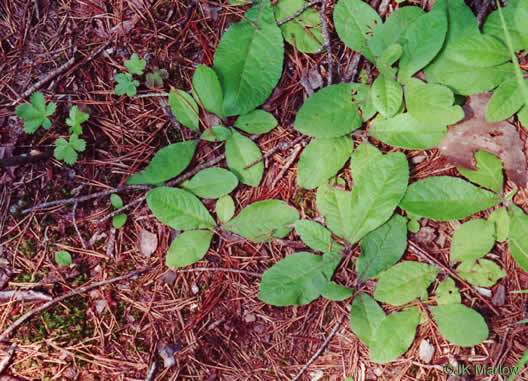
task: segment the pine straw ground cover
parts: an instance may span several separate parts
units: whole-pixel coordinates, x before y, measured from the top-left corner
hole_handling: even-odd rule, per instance
[[[191,131],[176,125],[159,97],[131,98],[114,96],[114,74],[123,70],[123,63],[133,51],[149,60],[148,64],[169,70],[169,85],[187,90],[196,64],[211,65],[216,46],[224,30],[242,17],[244,8],[208,1],[133,1],[3,0],[0,4],[0,163],[34,149],[40,152],[31,163],[16,162],[17,166],[0,169],[0,279],[2,288],[44,291],[55,298],[83,285],[126,275],[137,269],[148,268],[137,277],[96,288],[64,300],[28,320],[12,334],[10,342],[18,345],[2,380],[145,380],[154,363],[158,365],[150,380],[291,380],[332,335],[331,339],[300,379],[342,380],[347,376],[359,380],[446,380],[441,366],[454,359],[461,363],[484,361],[489,365],[513,366],[528,347],[528,333],[524,325],[512,324],[526,317],[526,295],[509,292],[528,288],[528,277],[505,252],[506,244],[497,244],[493,250],[494,259],[509,274],[483,296],[465,282],[460,289],[465,303],[482,313],[491,329],[489,339],[479,346],[466,349],[447,344],[432,322],[421,325],[410,351],[386,367],[369,362],[368,349],[355,337],[347,323],[348,304],[320,299],[303,307],[274,308],[257,300],[259,273],[303,245],[292,232],[288,239],[267,243],[215,240],[203,262],[182,271],[169,272],[163,263],[172,236],[169,228],[156,221],[143,201],[128,209],[127,226],[116,231],[109,220],[98,222],[112,211],[108,196],[72,204],[60,204],[23,214],[23,208],[43,202],[90,194],[120,186],[132,174],[145,167],[159,147],[194,137]],[[14,116],[14,106],[29,95],[31,84],[54,73],[39,89],[60,106],[84,105],[92,114],[84,129],[88,147],[73,168],[51,158],[51,144],[67,130],[57,120],[51,130],[29,135],[22,133],[22,121]],[[305,55],[288,46],[282,79],[263,108],[275,116],[281,126],[256,141],[264,153],[299,136],[290,126],[312,83],[327,80],[329,66],[325,54]],[[282,199],[299,210],[302,216],[316,218],[315,193],[296,188],[296,163],[301,143],[273,153],[265,162],[265,176],[258,188],[239,186],[232,196],[240,207],[269,198]],[[409,235],[409,246],[404,259],[415,260],[425,257],[444,267],[448,260],[450,240],[458,222],[440,223],[422,219],[421,231]],[[363,68],[373,80],[372,66],[337,40],[331,23],[333,82],[350,81]],[[411,181],[433,175],[460,174],[434,151],[405,151],[411,163]],[[0,332],[35,304],[3,299],[0,311]],[[340,284],[353,286],[356,275],[350,263],[360,254],[357,247],[341,264],[335,278]],[[146,230],[158,236],[157,250],[149,257],[139,251],[140,233]],[[419,357],[419,345],[425,337],[436,349],[432,361],[426,365]],[[221,152],[203,145],[190,168],[216,158]],[[72,252],[74,268],[58,267],[53,258],[57,249]],[[165,368],[159,350],[168,345],[175,353],[176,366]],[[373,0],[371,4],[383,16],[394,9],[396,2]],[[518,191],[513,202],[527,210],[527,189]],[[476,14],[486,13],[489,1],[469,1]],[[142,196],[144,190],[121,192],[126,204]],[[396,150],[373,140],[384,152]],[[375,284],[368,280],[364,289],[371,292]],[[520,128],[522,141],[526,143],[526,129]],[[329,21],[334,2],[328,1]],[[56,70],[74,57],[61,73]],[[7,340],[1,349],[8,350]]]

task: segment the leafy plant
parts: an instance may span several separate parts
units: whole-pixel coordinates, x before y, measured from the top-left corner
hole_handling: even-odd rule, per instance
[[[73,165],[77,160],[78,156],[78,152],[83,152],[86,148],[86,141],[78,137],[78,135],[74,133],[69,138],[69,140],[62,138],[57,139],[55,142],[54,157],[59,160],[64,160],[68,164]]]
[[[125,94],[130,97],[135,96],[137,92],[137,88],[140,84],[139,81],[133,78],[133,74],[142,75],[146,64],[146,60],[140,60],[137,53],[133,53],[129,60],[125,61],[124,65],[128,69],[128,73],[118,73],[115,77],[117,84],[114,90],[116,95],[120,96]]]
[[[41,126],[45,129],[49,129],[51,126],[51,122],[48,117],[54,113],[56,109],[56,103],[50,103],[46,105],[45,98],[43,94],[39,92],[34,92],[30,98],[31,104],[24,104],[17,107],[15,112],[17,116],[25,120],[24,125],[24,132],[31,134],[35,132]]]
[[[81,124],[89,119],[89,114],[79,110],[78,106],[73,106],[69,112],[69,116],[66,120],[66,124],[70,127],[69,132],[79,135],[82,134],[82,129]]]
[[[163,81],[167,79],[169,75],[167,70],[165,69],[160,69],[156,67],[155,67],[153,71],[149,73],[146,74],[146,86],[151,89],[154,88],[161,88],[163,85]]]
[[[117,229],[121,228],[126,222],[127,220],[127,215],[123,213],[119,213],[113,217],[112,222],[114,228]],[[110,198],[111,204],[112,205],[114,209],[119,209],[123,207],[123,202],[120,196],[116,194],[112,194]]]

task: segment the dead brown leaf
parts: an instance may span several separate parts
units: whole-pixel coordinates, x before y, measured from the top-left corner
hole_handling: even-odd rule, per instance
[[[139,239],[140,243],[140,249],[141,253],[144,257],[149,258],[153,254],[156,249],[158,244],[158,240],[156,235],[144,229],[142,229],[140,233]]]
[[[462,121],[450,127],[447,135],[437,146],[441,153],[453,164],[460,167],[472,170],[476,170],[476,163],[474,157],[475,151],[482,150],[494,154],[502,160],[507,177],[517,185],[523,188],[527,185],[528,178],[525,155],[522,150],[522,144],[516,127],[506,121],[496,122],[490,122],[486,120],[486,108],[492,93],[484,93],[469,97],[463,106],[465,117]]]

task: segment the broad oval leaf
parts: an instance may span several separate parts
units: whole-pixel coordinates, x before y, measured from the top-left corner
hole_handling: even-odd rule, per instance
[[[406,38],[406,32],[408,27],[419,17],[424,13],[421,8],[414,6],[406,6],[398,9],[392,13],[390,15],[383,25],[381,25],[376,28],[374,36],[369,41],[369,46],[374,56],[379,57],[392,45],[396,43],[404,45]]]
[[[182,189],[166,187],[160,187],[150,190],[147,194],[147,204],[154,214],[160,221],[174,229],[180,230],[184,230],[202,228],[211,228],[215,226],[215,222],[207,210],[197,197]]]
[[[279,200],[266,200],[253,203],[244,208],[236,217],[224,225],[224,229],[230,231],[255,242],[264,242],[270,240],[271,236],[281,238],[288,234],[291,229],[287,225],[293,224],[300,218],[297,210],[289,206],[285,203]]]
[[[405,311],[392,313],[382,320],[371,339],[370,352],[371,361],[381,364],[389,362],[406,352],[414,340],[415,333],[420,319],[420,313],[415,309]]]
[[[340,285],[330,280],[327,284],[326,288],[322,291],[321,295],[325,298],[334,301],[342,301],[349,298],[353,296],[355,291],[352,289],[342,285]]]
[[[504,120],[510,117],[519,110],[524,104],[524,100],[516,78],[513,78],[503,83],[496,89],[487,106],[486,115],[486,119],[491,122]]]
[[[524,271],[528,272],[528,216],[518,207],[514,205],[509,209],[510,221],[510,226],[508,238],[508,242],[512,256],[519,265]]]
[[[365,293],[361,293],[355,297],[350,310],[350,326],[355,335],[366,345],[370,347],[370,342],[373,335],[382,321],[384,320],[386,316],[383,310],[375,300]]]
[[[361,239],[364,235],[378,227],[391,217],[396,206],[404,194],[407,187],[409,173],[407,160],[403,153],[391,153],[375,161],[355,179],[355,183],[352,192],[347,192],[332,188],[326,185],[321,186],[318,191],[316,201],[319,212],[325,216],[326,224],[333,233],[345,239],[351,244]],[[376,176],[371,175],[376,172]]]
[[[151,162],[144,171],[138,174],[134,174],[127,180],[127,184],[160,184],[170,179],[179,175],[189,164],[192,159],[198,143],[197,139],[190,141],[172,144],[161,149],[156,153]]]
[[[402,305],[411,302],[416,298],[420,298],[427,295],[427,289],[437,276],[439,269],[434,266],[422,263],[411,261],[404,261],[381,273],[374,296],[378,301],[394,305]]]
[[[495,227],[496,241],[500,242],[504,242],[508,238],[510,222],[510,217],[506,208],[502,207],[492,212],[487,221],[494,223]]]
[[[424,179],[412,184],[408,187],[407,192],[400,203],[400,207],[405,210],[421,216],[441,221],[445,221],[465,218],[480,211],[487,209],[497,204],[501,201],[499,196],[492,192],[481,189],[464,180],[458,178],[446,176],[438,176]]]
[[[415,119],[408,113],[401,113],[392,118],[379,121],[374,121],[368,131],[370,135],[383,142],[390,145],[407,149],[418,149],[423,150],[435,147],[447,134],[447,126],[439,126],[423,123]]]
[[[235,206],[232,197],[228,195],[224,195],[217,200],[215,208],[217,216],[220,222],[224,223],[228,221],[233,217],[235,210]]]
[[[300,157],[297,172],[297,182],[300,187],[307,189],[313,189],[324,183],[331,177],[335,175],[345,164],[353,150],[354,144],[351,138],[347,137],[338,137],[340,138],[313,139],[303,151]]]
[[[356,271],[359,277],[363,279],[370,279],[376,277],[381,271],[385,270],[399,261],[404,253],[407,246],[407,226],[406,219],[399,215],[395,214],[391,219],[376,229],[367,234],[361,241],[361,254],[356,262]]]
[[[339,0],[335,7],[333,15],[336,30],[341,40],[350,48],[361,53],[370,61],[374,63],[374,55],[369,45],[369,41],[376,32],[377,28],[382,24],[381,18],[373,8],[361,0]]]
[[[290,21],[280,26],[285,40],[290,44],[295,46],[298,51],[309,53],[314,53],[318,51],[324,42],[322,35],[320,15],[316,10],[309,8]],[[277,20],[282,20],[290,16],[303,7],[307,3],[303,0],[279,0],[275,6],[275,16]]]
[[[494,245],[495,241],[495,227],[493,223],[489,221],[481,219],[473,219],[462,224],[455,232],[451,243],[450,254],[450,260],[452,263],[460,261],[467,261],[472,262],[488,253]]]
[[[478,34],[472,35],[461,38],[449,45],[449,57],[454,61],[463,64],[476,67],[487,67],[499,65],[509,61],[511,58],[510,54],[506,46],[499,40],[491,36]]]
[[[405,89],[405,99],[408,111],[411,116],[422,123],[441,127],[454,124],[464,118],[464,113],[461,107],[457,105],[453,105],[455,98],[453,93],[448,87],[437,84],[426,84],[419,81],[412,81]]]
[[[372,102],[375,107],[384,117],[388,118],[397,113],[401,106],[403,97],[403,90],[399,83],[385,75],[380,75],[374,82],[371,89],[371,96]]]
[[[417,72],[433,60],[442,48],[447,32],[448,26],[446,0],[440,0],[435,2],[433,9],[429,12],[418,17],[413,24],[409,26],[406,33],[407,43],[405,44],[403,54],[400,60],[400,70],[398,74],[399,81],[404,83]]]
[[[461,296],[459,291],[455,284],[454,280],[451,278],[447,278],[446,280],[439,282],[436,292],[435,298],[438,305],[453,304],[461,304]]]
[[[175,118],[183,125],[195,131],[199,132],[199,121],[198,106],[193,98],[185,92],[179,89],[171,89],[169,93],[168,102]]]
[[[506,271],[499,266],[495,262],[485,259],[480,259],[475,262],[462,262],[457,269],[458,276],[463,279],[476,286],[485,287],[491,287],[500,279],[506,276]]]
[[[507,5],[507,6],[502,9],[503,16],[505,20],[505,24],[512,41],[513,49],[516,51],[524,50],[528,48],[528,27],[526,20],[528,17],[528,6],[524,0],[510,0]],[[483,27],[483,32],[487,35],[489,35],[506,42],[504,28],[500,17],[499,10],[493,12],[487,17]]]
[[[112,224],[115,229],[119,229],[120,228],[126,223],[127,219],[127,215],[123,213],[121,213],[116,215],[115,215],[112,220]]]
[[[262,157],[262,154],[259,148],[253,141],[234,130],[232,130],[232,135],[226,141],[225,152],[227,164],[230,169],[238,178],[243,184],[249,185],[254,187],[258,186],[262,177],[264,169],[263,161],[259,162],[247,169],[244,168]]]
[[[350,163],[350,167],[352,174],[353,179],[358,179],[361,173],[376,161],[383,157],[382,153],[376,147],[371,144],[365,139],[356,149],[351,156]]]
[[[307,304],[319,297],[326,288],[328,280],[321,270],[323,263],[323,257],[305,252],[299,252],[287,256],[275,264],[263,274],[258,296],[260,300],[266,303],[277,306],[300,305]]]
[[[295,224],[295,230],[305,244],[312,249],[323,252],[327,252],[331,250],[332,244],[332,240],[330,231],[329,231],[320,224],[316,222],[308,220],[298,220]]]
[[[192,79],[193,93],[194,96],[206,110],[215,114],[223,118],[223,97],[221,85],[215,72],[212,68],[204,65],[198,65],[195,71]]]
[[[275,87],[282,73],[284,50],[284,45],[281,31],[275,22],[274,13],[269,0],[262,0],[247,11],[243,20],[233,25],[224,33],[216,50],[214,61],[214,69],[217,74],[223,89],[224,102],[223,111],[226,116],[245,114],[262,104],[269,96]]]
[[[212,199],[221,197],[231,192],[238,184],[238,178],[231,172],[222,168],[207,168],[197,173],[191,180],[181,184],[181,187],[202,198],[207,198]]]
[[[477,345],[481,343],[488,338],[489,331],[486,323],[481,315],[477,312],[461,304],[449,304],[430,307],[430,310],[441,334],[451,343],[459,346],[466,347]]]
[[[68,266],[72,264],[72,258],[70,253],[66,251],[59,251],[55,252],[55,260],[57,264],[64,266]]]
[[[123,202],[122,198],[118,195],[117,194],[113,194],[110,196],[110,200],[112,205],[114,209],[119,209],[123,207]]]
[[[200,139],[212,142],[217,141],[224,141],[228,139],[232,134],[232,130],[223,126],[219,125],[220,126],[214,126],[209,129],[210,130],[205,130],[200,137]]]
[[[277,121],[273,115],[263,110],[255,110],[247,114],[242,115],[238,118],[234,125],[239,129],[244,131],[250,134],[261,134],[269,132],[277,126]]]
[[[166,265],[171,268],[188,266],[202,259],[206,254],[209,248],[213,233],[207,230],[190,230],[182,233],[174,239],[169,248],[166,258]]]
[[[477,170],[470,170],[463,168],[457,168],[462,175],[471,181],[477,184],[492,190],[498,194],[502,194],[503,184],[503,169],[501,161],[497,157],[490,153],[485,151],[477,151],[474,156],[475,158]]]
[[[355,97],[357,90],[355,87],[348,84],[336,84],[324,88],[320,90],[307,99],[301,107],[296,117],[294,128],[300,132],[309,136],[322,138],[339,137],[347,134],[360,127],[362,123]]]

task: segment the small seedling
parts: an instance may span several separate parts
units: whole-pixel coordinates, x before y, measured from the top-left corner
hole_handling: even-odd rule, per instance
[[[160,69],[156,68],[154,68],[153,72],[149,73],[146,74],[146,85],[149,89],[156,88],[161,88],[163,85],[163,80],[169,79],[168,78],[168,71],[165,69]]]
[[[118,83],[115,87],[115,95],[122,95],[126,94],[127,96],[131,97],[135,96],[137,92],[137,88],[140,84],[139,81],[133,79],[132,74],[128,73],[118,73],[115,78]]]
[[[117,229],[121,228],[126,222],[127,218],[127,214],[121,213],[113,217],[112,222],[114,228]],[[112,194],[110,198],[111,202],[112,205],[114,209],[119,209],[123,207],[123,202],[120,196],[116,194]]]
[[[73,165],[76,161],[78,157],[77,152],[83,152],[86,147],[86,140],[79,138],[77,134],[72,134],[69,139],[69,141],[63,138],[60,138],[55,141],[54,157],[59,160],[64,160],[68,164]]]
[[[78,106],[74,106],[70,109],[69,116],[66,120],[66,124],[70,127],[69,132],[79,135],[82,134],[82,129],[81,124],[89,119],[89,114],[79,110]]]
[[[24,132],[31,134],[33,133],[41,126],[45,129],[49,129],[51,126],[51,122],[48,117],[54,113],[56,109],[56,103],[50,103],[46,106],[45,98],[43,94],[39,92],[35,92],[30,97],[31,104],[24,104],[17,107],[15,112],[17,116],[25,120],[24,125]]]
[[[71,266],[72,264],[72,258],[69,252],[65,251],[57,251],[55,254],[55,260],[59,265],[66,266]]]
[[[146,61],[144,60],[140,60],[137,54],[138,53],[133,53],[129,60],[125,61],[124,66],[128,69],[129,73],[134,74],[141,75],[144,73],[143,70],[144,69],[146,65]]]

